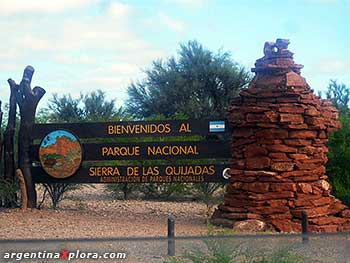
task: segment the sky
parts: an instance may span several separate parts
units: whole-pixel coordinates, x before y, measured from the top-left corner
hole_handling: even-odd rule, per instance
[[[127,87],[133,81],[141,80],[145,77],[144,70],[151,67],[151,62],[157,59],[166,59],[175,55],[179,49],[179,44],[192,40],[198,40],[206,48],[215,52],[221,50],[230,52],[234,60],[249,69],[253,67],[255,60],[263,56],[263,48],[265,41],[275,41],[277,37],[290,39],[289,50],[295,53],[294,62],[305,65],[302,74],[316,92],[325,90],[331,78],[350,87],[350,0],[297,0],[291,1],[253,0],[249,1],[239,0],[58,0],[0,0],[0,100],[7,103],[9,95],[8,77],[20,82],[25,66],[32,65],[36,71],[31,85],[43,87],[47,92],[39,105],[44,108],[54,93],[67,94],[78,97],[81,92],[85,93],[100,89],[106,92],[109,99],[115,99],[119,107],[127,100]]]

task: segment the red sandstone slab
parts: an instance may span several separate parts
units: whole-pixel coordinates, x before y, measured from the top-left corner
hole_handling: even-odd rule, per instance
[[[325,206],[315,207],[303,209],[304,208],[292,210],[291,212],[294,217],[301,218],[301,212],[304,211],[306,212],[309,218],[319,217],[328,215],[331,213],[328,205]]]
[[[320,111],[316,109],[317,108],[313,106],[309,106],[305,111],[305,115],[312,116],[316,116],[316,117],[321,115],[321,112]]]
[[[281,219],[273,219],[272,221],[271,219],[271,224],[276,227],[276,229],[282,232],[290,233],[293,232],[301,232],[301,225],[300,223],[289,220]]]
[[[300,124],[304,122],[304,119],[302,115],[300,114],[293,114],[281,113],[280,116],[280,122],[288,122],[293,123]]]
[[[287,204],[287,200],[280,199],[276,200],[269,200],[265,202],[272,207],[286,206],[285,205]]]
[[[241,189],[252,192],[257,193],[264,193],[268,192],[270,184],[268,183],[259,182],[255,182],[253,183],[249,183],[243,184],[241,185]]]
[[[294,113],[292,114],[299,113],[304,113],[305,109],[303,106],[304,105],[294,105],[286,104],[286,106],[281,106],[278,110],[279,112],[286,113]]]
[[[286,85],[289,86],[306,86],[307,84],[305,78],[302,77],[298,74],[292,71],[286,74]]]
[[[271,191],[281,192],[282,191],[289,191],[296,192],[296,184],[294,183],[286,183],[280,182],[282,183],[277,183],[271,184],[270,189],[271,187]]]
[[[270,153],[269,156],[272,160],[273,162],[282,161],[287,161],[285,162],[291,161],[291,159],[287,157],[286,153]]]
[[[267,151],[264,147],[259,146],[255,144],[250,145],[246,146],[244,152],[244,156],[247,158],[259,156],[266,156],[268,152]]]
[[[283,141],[286,145],[293,146],[307,146],[311,145],[311,141],[310,140],[300,139],[286,139]]]
[[[272,206],[266,206],[264,207],[252,207],[247,209],[251,212],[251,213],[263,215],[276,214],[285,213],[289,211],[289,208],[286,206],[270,207]]]
[[[296,160],[302,160],[309,159],[309,156],[305,154],[288,154],[289,157]]]
[[[253,157],[255,158],[250,158],[246,159],[246,168],[249,169],[259,169],[266,168],[270,166],[271,160],[267,157]]]
[[[336,225],[324,225],[320,226],[314,225],[309,225],[309,230],[312,232],[322,232],[331,233],[338,232],[338,230],[340,226]]]
[[[340,225],[345,223],[346,221],[346,219],[338,217],[330,216],[325,216],[327,217],[312,218],[309,220],[311,224],[322,225]]]
[[[274,214],[268,215],[268,218],[271,219],[285,219],[283,220],[287,219],[291,220],[292,218],[292,216],[290,212],[285,212],[287,213],[278,214]]]
[[[305,130],[301,130],[303,131],[290,131],[289,133],[289,137],[292,138],[298,138],[302,139],[309,138],[315,138],[317,136],[317,132],[315,131]]]
[[[267,150],[271,152],[277,152],[292,153],[296,153],[297,151],[297,149],[293,147],[288,146],[283,144],[277,144],[275,145],[270,145],[266,146]]]
[[[294,168],[294,163],[290,162],[274,162],[276,163],[272,163],[271,168],[274,171],[282,172],[287,171],[292,171]]]
[[[294,192],[290,191],[283,191],[279,192],[270,192],[263,194],[252,194],[251,193],[250,198],[253,199],[260,201],[263,200],[280,199],[293,198],[294,196]]]
[[[297,186],[298,192],[306,194],[312,194],[313,190],[313,188],[311,184],[307,183],[298,183]]]

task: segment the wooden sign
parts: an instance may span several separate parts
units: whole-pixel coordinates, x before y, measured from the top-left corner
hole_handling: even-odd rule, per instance
[[[50,176],[46,174],[42,167],[33,167],[32,170],[35,183],[190,183],[213,182],[228,182],[222,175],[223,171],[227,166],[220,164],[207,164],[189,165],[185,165],[169,165],[131,166],[90,166],[80,168],[77,173],[70,177],[61,179]]]
[[[191,159],[230,158],[230,150],[228,141],[206,141],[190,142],[151,142],[129,143],[85,143],[81,146],[84,151],[84,161],[131,160],[151,160],[160,159],[164,160],[183,159]],[[34,145],[31,147],[32,159],[34,161],[44,158],[40,155],[40,152],[53,152],[55,150],[50,148],[57,148],[56,149],[56,154],[60,147],[67,155],[70,151],[64,146],[74,143],[68,143],[66,137],[59,142],[63,145],[52,145],[49,147],[43,147],[39,145]],[[70,157],[75,159],[75,156]],[[58,159],[61,156],[57,156]]]
[[[214,120],[180,120],[158,121],[133,121],[111,122],[97,122],[75,123],[64,123],[42,124],[35,124],[33,131],[33,139],[41,139],[49,133],[55,130],[67,130],[78,135],[80,139],[87,138],[111,138],[134,137],[146,137],[173,136],[196,135],[205,136],[211,134],[218,134],[228,132],[229,128],[228,122],[224,119],[216,119]]]
[[[222,172],[224,168],[220,159],[227,159],[231,158],[229,142],[224,140],[211,140],[207,139],[200,141],[174,141],[138,142],[100,142],[108,138],[155,136],[196,135],[225,134],[228,130],[226,120],[211,120],[207,121],[191,120],[188,121],[125,122],[89,123],[39,124],[34,126],[34,139],[40,139],[40,144],[30,145],[30,155],[32,163],[33,180],[38,183],[53,182],[80,183],[118,183],[133,182],[137,183],[156,182],[164,183],[179,182],[214,182],[223,181]],[[216,164],[196,164],[181,165],[176,162],[181,159],[193,160],[204,159],[213,159],[217,160]],[[170,161],[171,165],[160,165],[138,166],[138,161],[144,161],[159,160]],[[102,163],[121,160],[133,161],[135,165],[123,166],[114,165],[106,166]],[[88,142],[81,143],[81,139],[89,138]],[[93,142],[92,138],[100,138],[98,142]],[[94,167],[84,162],[94,162]]]

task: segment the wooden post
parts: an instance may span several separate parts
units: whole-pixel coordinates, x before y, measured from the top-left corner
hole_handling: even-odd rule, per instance
[[[19,169],[17,169],[16,172],[17,177],[18,177],[21,193],[21,208],[22,210],[26,210],[28,208],[27,206],[28,202],[27,191],[25,181],[25,179],[21,170]]]
[[[10,85],[10,92],[9,107],[8,120],[6,129],[4,133],[4,179],[12,184],[14,182],[15,174],[15,166],[14,145],[14,141],[16,121],[16,112],[17,108],[16,95],[18,91],[17,85]],[[7,207],[12,206],[11,202],[5,201]],[[16,199],[15,195],[14,198],[10,198],[13,200]]]
[[[28,200],[27,203],[28,208],[35,208],[36,206],[37,197],[34,183],[33,182],[31,172],[31,164],[30,160],[29,151],[32,140],[32,135],[33,125],[35,121],[35,115],[37,106],[40,100],[45,93],[44,89],[40,87],[31,88],[31,83],[32,77],[34,73],[34,68],[30,66],[27,66],[24,71],[22,80],[20,84],[18,85],[11,79],[8,80],[10,87],[13,87],[17,90],[16,97],[17,104],[19,105],[21,118],[20,125],[19,135],[18,140],[18,168],[22,171],[25,181]]]
[[[2,103],[0,100],[0,165],[2,161],[3,144],[3,138],[1,130],[1,126],[2,122],[3,113],[1,109],[1,105]],[[4,206],[3,205],[3,201],[1,197],[0,199],[0,207]]]
[[[308,233],[308,217],[306,212],[304,211],[303,210],[301,214],[302,216],[302,240],[303,244],[307,244],[309,240]]]
[[[173,215],[169,215],[168,220],[168,252],[168,256],[175,256],[175,238],[174,240],[175,234],[175,219]]]

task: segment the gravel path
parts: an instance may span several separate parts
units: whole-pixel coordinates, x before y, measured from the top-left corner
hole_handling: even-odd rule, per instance
[[[22,211],[19,209],[0,209],[0,222],[12,222],[9,224],[1,224],[0,239],[53,238],[75,238],[98,237],[145,237],[166,236],[167,232],[167,217],[171,213],[176,217],[176,235],[197,235],[206,234],[208,230],[205,221],[205,205],[197,202],[172,202],[129,200],[126,201],[113,199],[110,193],[106,192],[103,185],[97,185],[96,188],[87,187],[73,192],[69,195],[69,199],[62,201],[60,209],[56,210],[51,209],[46,205],[40,210],[35,209],[26,211]]]

